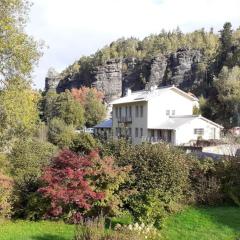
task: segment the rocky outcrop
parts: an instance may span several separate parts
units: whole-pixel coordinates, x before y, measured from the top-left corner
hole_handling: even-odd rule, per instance
[[[134,58],[115,59],[109,60],[102,65],[98,66],[94,66],[90,69],[86,69],[60,80],[56,78],[54,79],[46,79],[46,90],[51,86],[56,86],[57,91],[60,92],[74,87],[78,88],[82,86],[95,87],[99,90],[103,91],[106,97],[106,102],[108,102],[119,97],[124,94],[127,88],[131,88],[133,90],[140,90],[146,88],[148,88],[153,85],[161,86],[174,84],[184,90],[192,90],[195,86],[199,86],[204,79],[199,78],[197,73],[198,69],[198,65],[203,59],[201,52],[199,50],[179,49],[178,51],[167,55],[160,55],[150,59],[144,59],[142,60]]]

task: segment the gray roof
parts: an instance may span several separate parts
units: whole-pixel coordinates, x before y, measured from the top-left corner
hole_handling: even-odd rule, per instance
[[[148,101],[153,98],[158,96],[170,90],[174,91],[183,96],[187,98],[192,101],[198,101],[198,99],[192,95],[189,94],[172,85],[172,86],[161,87],[159,88],[154,88],[151,90],[144,90],[133,92],[130,93],[125,96],[115,100],[110,103],[113,104],[120,104],[133,102],[137,102]]]
[[[203,117],[200,115],[183,115],[181,116],[170,116],[165,122],[158,124],[160,125],[150,126],[147,128],[152,129],[176,129],[180,126],[190,122],[196,119],[200,119],[204,121],[206,121],[210,124],[217,126],[215,127],[223,128],[222,126],[208,119]]]
[[[94,128],[112,128],[112,119],[107,119],[103,121],[93,127]]]

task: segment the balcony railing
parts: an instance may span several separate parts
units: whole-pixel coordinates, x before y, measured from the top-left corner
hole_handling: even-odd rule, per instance
[[[142,141],[144,142],[155,143],[164,142],[163,138],[155,137],[142,137]]]
[[[118,119],[118,123],[132,123],[132,117],[130,116],[122,116],[124,117],[119,117]]]

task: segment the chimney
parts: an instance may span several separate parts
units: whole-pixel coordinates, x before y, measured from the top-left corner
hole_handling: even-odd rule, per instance
[[[126,96],[130,96],[132,92],[130,88],[127,88],[126,92]]]
[[[150,87],[150,91],[153,91],[157,89],[157,85],[154,85]]]

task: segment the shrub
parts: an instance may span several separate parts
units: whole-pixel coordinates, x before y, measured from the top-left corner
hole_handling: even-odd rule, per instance
[[[222,190],[225,195],[227,199],[229,199],[233,202],[239,206],[240,206],[240,158],[238,157],[230,157],[224,159],[217,164],[217,174],[221,182],[222,186]]]
[[[180,204],[181,202],[185,200],[186,194],[189,190],[189,175],[191,159],[185,154],[175,148],[165,144],[157,144],[153,145],[149,144],[145,144],[133,146],[122,140],[118,142],[111,142],[105,145],[103,149],[103,154],[111,154],[117,159],[117,163],[121,166],[131,165],[132,169],[131,174],[131,186],[136,189],[137,193],[130,197],[126,203],[126,207],[131,211],[137,220],[152,222],[157,225],[162,217],[164,217],[166,211],[168,212],[172,210],[174,205]]]
[[[12,188],[13,182],[11,178],[5,175],[0,172],[0,218],[3,217],[3,218],[8,217],[10,216],[12,208]]]
[[[99,148],[100,144],[91,134],[85,133],[79,133],[78,135],[77,133],[73,140],[71,144],[71,150],[78,153],[84,154],[88,154],[93,150],[95,150]]]
[[[36,193],[37,190],[41,184],[40,176],[42,175],[42,168],[48,165],[52,156],[56,153],[56,147],[49,143],[40,141],[38,140],[30,139],[25,141],[20,140],[16,143],[8,157],[10,161],[11,165],[11,171],[14,181],[14,193],[15,197],[14,202],[14,210],[15,216],[34,219],[40,217],[41,213],[39,210],[42,206],[42,202],[40,194]],[[35,199],[33,202],[33,198]]]
[[[191,186],[193,197],[193,201],[199,204],[214,205],[222,202],[223,200],[223,195],[221,189],[221,184],[220,179],[216,171],[216,163],[213,159],[209,158],[205,158],[203,159],[195,159],[192,163],[190,177]]]
[[[116,163],[114,158],[110,157],[105,157],[101,158],[97,152],[89,154],[92,156],[92,163],[93,163],[92,167],[95,173],[91,178],[92,184],[97,190],[105,193],[104,198],[94,206],[93,212],[95,211],[94,215],[98,215],[101,213],[105,215],[111,216],[115,216],[119,214],[122,210],[123,204],[132,192],[128,185],[129,181],[129,174],[131,167],[129,166],[119,167]]]
[[[93,219],[89,219],[85,221],[82,221],[80,224],[76,226],[75,237],[74,235],[74,240],[130,240],[128,239],[135,240],[141,240],[145,239],[154,240],[158,240],[160,239],[160,235],[157,231],[153,226],[148,226],[143,224],[125,225],[119,225],[119,224],[115,226],[114,230],[108,229],[105,228],[105,222],[104,218],[100,217],[100,218]]]
[[[46,198],[50,200],[51,204],[51,208],[48,212],[49,216],[57,218],[60,217],[64,217],[73,221],[78,222],[85,213],[92,208],[94,202],[99,200],[103,198],[105,194],[98,192],[94,191],[90,184],[87,177],[96,173],[91,169],[92,165],[92,156],[79,156],[69,150],[64,150],[60,152],[58,156],[53,158],[50,166],[45,169],[43,174],[42,179],[45,182],[46,186],[39,189],[39,192],[43,194]]]
[[[60,119],[56,118],[54,118],[50,121],[49,125],[48,136],[49,141],[54,144],[61,148],[69,147],[73,144],[72,143],[76,136],[75,130],[72,125],[66,125],[64,121]]]

